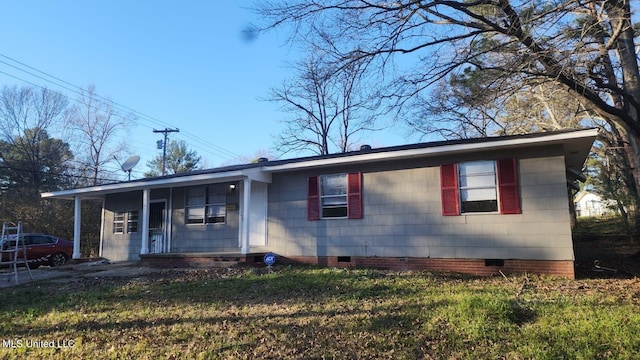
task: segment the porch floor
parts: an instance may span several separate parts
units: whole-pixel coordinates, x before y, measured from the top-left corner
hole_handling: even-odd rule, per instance
[[[193,267],[197,268],[216,267],[223,267],[232,266],[241,263],[253,265],[262,265],[265,253],[258,253],[242,254],[238,252],[192,252],[188,253],[170,253],[148,254],[140,255],[140,264],[153,267]]]

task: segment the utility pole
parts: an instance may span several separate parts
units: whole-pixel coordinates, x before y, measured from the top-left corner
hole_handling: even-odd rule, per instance
[[[173,129],[166,128],[162,130],[158,130],[154,129],[153,132],[156,133],[163,133],[164,137],[164,142],[162,147],[163,149],[162,171],[162,173],[163,177],[166,173],[166,151],[168,134],[174,132],[179,132],[179,128]]]

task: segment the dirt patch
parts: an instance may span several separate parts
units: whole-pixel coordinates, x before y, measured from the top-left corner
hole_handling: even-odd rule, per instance
[[[583,241],[576,241],[574,244],[576,278],[623,278],[640,277],[640,242],[627,240],[613,241],[610,239],[599,239],[601,240]]]

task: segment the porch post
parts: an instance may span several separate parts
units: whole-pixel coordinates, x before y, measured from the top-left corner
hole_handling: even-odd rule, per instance
[[[149,244],[149,225],[150,193],[150,189],[146,188],[143,191],[142,217],[142,242],[140,252],[140,254],[148,254],[149,250],[148,246]]]
[[[81,199],[79,196],[75,196],[74,199],[74,228],[73,226],[74,232],[74,236],[73,240],[74,244],[72,256],[73,259],[80,259],[80,247],[81,225]]]
[[[249,253],[249,225],[250,217],[249,219],[250,207],[251,181],[248,177],[243,180],[243,197],[241,213],[241,254],[245,255]]]

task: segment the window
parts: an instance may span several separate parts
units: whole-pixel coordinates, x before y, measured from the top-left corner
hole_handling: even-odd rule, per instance
[[[361,173],[352,173],[348,174],[339,174],[316,176],[308,178],[308,220],[318,220],[322,218],[341,218],[358,219],[362,218],[361,179]]]
[[[127,212],[127,233],[137,233],[138,231],[139,214],[138,210],[131,210]]]
[[[224,223],[226,219],[227,187],[225,184],[215,184],[209,186],[187,189],[186,218],[186,224],[192,224],[215,223]]]
[[[505,159],[496,161],[479,161],[441,165],[441,186],[442,208],[443,215],[458,215],[465,213],[499,212],[503,214],[521,214],[520,206],[517,170],[517,159]]]
[[[204,223],[205,197],[206,189],[204,186],[199,188],[193,188],[187,190],[186,210],[186,222],[189,224]]]
[[[336,217],[347,217],[347,179],[346,174],[341,174],[339,175],[326,175],[320,177],[321,195],[321,202],[322,216],[323,218]]]
[[[493,212],[498,211],[497,193],[496,190],[497,185],[496,180],[495,161],[478,161],[458,164],[461,213],[478,212]]]
[[[54,244],[56,241],[52,238],[47,236],[35,235],[28,235],[24,237],[24,241],[25,245],[43,245]]]
[[[118,211],[114,212],[113,229],[113,233],[118,234],[125,234],[125,228],[127,233],[136,233],[138,230],[139,215],[139,210],[131,210],[129,211]],[[124,227],[126,222],[126,228]]]
[[[124,228],[125,212],[121,211],[116,211],[115,213],[114,211],[113,229],[113,233],[117,234],[121,234],[124,233]]]
[[[206,223],[224,223],[226,215],[226,188],[224,184],[216,184],[218,185],[207,186],[207,197],[206,212],[207,216]]]

